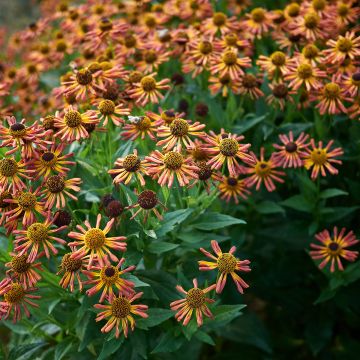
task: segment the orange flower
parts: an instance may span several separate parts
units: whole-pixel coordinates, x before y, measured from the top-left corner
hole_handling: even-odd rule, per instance
[[[148,316],[146,312],[148,308],[146,305],[134,305],[133,302],[141,297],[143,293],[141,292],[129,295],[122,295],[120,292],[117,297],[111,294],[107,299],[109,305],[97,304],[93,306],[97,309],[102,309],[103,311],[99,313],[96,318],[97,322],[109,317],[107,322],[101,331],[105,333],[110,332],[115,326],[115,336],[117,339],[120,335],[120,325],[126,339],[127,338],[130,323],[131,330],[133,331],[135,327],[135,321],[132,315],[133,314],[137,315],[143,318],[147,318]]]
[[[151,140],[155,141],[156,139],[154,134],[157,130],[156,124],[153,122],[149,116],[128,116],[129,122],[125,124],[121,133],[121,137],[125,139],[135,141],[139,136],[143,141],[147,135]]]
[[[30,294],[38,289],[32,287],[25,289],[21,284],[17,282],[12,282],[10,279],[6,278],[0,282],[0,296],[3,296],[3,301],[0,301],[0,319],[5,320],[9,317],[13,309],[13,322],[15,323],[21,319],[21,308],[24,311],[26,316],[30,318],[30,313],[28,309],[27,305],[30,305],[34,307],[39,307],[31,300],[40,298],[40,296]]]
[[[23,182],[21,178],[29,179],[33,178],[29,175],[34,174],[35,170],[30,170],[26,169],[27,164],[22,160],[17,161],[13,158],[2,158],[0,161],[0,188],[4,189],[8,187],[15,192],[20,191],[26,187],[25,183]]]
[[[248,189],[247,183],[246,183],[244,179],[241,179],[233,177],[224,177],[218,187],[221,194],[221,199],[225,199],[228,203],[232,198],[234,200],[237,205],[239,202],[239,197],[243,198],[245,201],[251,192]]]
[[[164,154],[157,150],[156,150],[144,159],[148,161],[148,174],[154,178],[158,179],[158,183],[163,187],[166,183],[168,187],[172,187],[176,175],[176,178],[180,186],[185,186],[189,183],[191,178],[197,178],[196,170],[199,168],[193,164],[191,157],[184,158],[184,157],[180,152],[174,151],[170,151]]]
[[[150,102],[153,103],[158,103],[160,98],[161,99],[165,97],[158,90],[166,90],[170,88],[168,84],[170,81],[170,79],[164,79],[158,82],[156,81],[154,77],[157,73],[153,73],[143,77],[140,81],[134,85],[134,89],[128,91],[129,95],[133,98],[138,105],[143,106]]]
[[[347,59],[354,59],[360,56],[360,36],[356,37],[356,34],[353,32],[346,32],[345,36],[340,35],[336,41],[332,39],[327,42],[327,46],[330,48],[324,50],[325,58],[326,61],[332,63],[340,63]]]
[[[244,293],[244,288],[248,288],[250,286],[238,275],[237,275],[236,271],[248,272],[252,271],[249,266],[250,262],[251,261],[247,260],[240,261],[233,255],[236,250],[236,246],[232,246],[228,253],[223,253],[217,241],[213,240],[211,242],[211,246],[216,256],[213,255],[204,249],[200,247],[200,251],[206,256],[214,261],[198,261],[199,266],[199,270],[206,271],[213,270],[217,268],[219,275],[217,279],[216,286],[216,293],[221,293],[223,290],[227,280],[227,276],[230,275],[233,279],[239,292],[242,294]]]
[[[68,244],[72,249],[76,249],[71,256],[72,259],[81,259],[86,255],[90,253],[88,267],[89,270],[95,258],[100,265],[104,265],[104,262],[108,254],[112,261],[116,261],[120,260],[109,249],[113,249],[116,251],[126,251],[127,244],[123,241],[126,240],[126,236],[107,237],[106,235],[110,232],[115,220],[114,218],[108,222],[103,230],[99,228],[101,220],[101,214],[98,214],[95,227],[93,229],[87,219],[84,223],[87,229],[85,229],[80,225],[75,226],[81,233],[72,231],[68,235],[69,237],[75,239],[76,241]]]
[[[37,258],[40,248],[42,247],[44,251],[47,258],[50,258],[49,248],[53,254],[57,254],[58,251],[51,242],[54,241],[62,245],[66,245],[66,241],[52,235],[63,230],[68,226],[62,226],[55,229],[51,229],[51,227],[54,223],[55,219],[50,219],[50,213],[48,213],[45,222],[41,223],[37,222],[32,223],[27,229],[21,230],[15,230],[14,232],[17,236],[15,242],[15,251],[20,255],[27,253],[30,249],[30,254],[29,252],[27,260],[30,264]],[[43,255],[43,253],[40,254],[39,257]]]
[[[179,285],[175,288],[180,292],[186,296],[183,299],[174,301],[170,304],[171,309],[177,312],[175,316],[177,321],[183,321],[184,326],[188,324],[191,319],[193,313],[195,312],[196,315],[197,325],[200,326],[203,324],[203,315],[210,318],[214,318],[206,303],[212,303],[216,301],[207,297],[206,298],[206,294],[215,288],[217,284],[214,284],[204,289],[199,289],[197,280],[193,278],[193,283],[194,287],[186,291]]]

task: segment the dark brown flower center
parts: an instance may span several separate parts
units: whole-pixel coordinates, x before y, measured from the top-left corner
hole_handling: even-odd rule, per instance
[[[76,111],[71,110],[67,112],[64,117],[64,120],[67,126],[71,128],[75,128],[82,124],[82,118],[81,114],[77,111]]]
[[[272,53],[271,57],[270,55],[271,61],[275,66],[282,66],[284,65],[286,61],[286,57],[284,53],[280,51],[275,51],[277,52]]]
[[[11,263],[11,267],[13,271],[20,274],[23,273],[27,272],[31,265],[31,264],[27,262],[28,255],[26,254],[22,254],[24,255],[20,255],[12,257]]]
[[[48,239],[48,227],[43,224],[39,223],[34,223],[28,227],[27,232],[27,236],[29,240],[33,243],[40,243]]]
[[[154,208],[158,203],[158,199],[156,193],[150,190],[145,190],[141,192],[138,197],[138,204],[139,204],[141,208],[148,210]]]
[[[188,305],[192,308],[200,308],[205,302],[205,296],[204,291],[198,288],[191,288],[187,293],[186,298]]]
[[[115,105],[113,101],[109,100],[102,100],[99,104],[98,108],[100,112],[104,115],[109,115],[114,114],[115,110]]]
[[[131,172],[135,172],[139,170],[141,163],[141,159],[140,161],[139,157],[133,154],[128,154],[123,161],[123,166],[126,171]]]
[[[47,189],[52,193],[59,193],[64,190],[65,186],[65,181],[63,177],[59,175],[52,175],[47,179],[45,184],[46,184]]]
[[[204,55],[210,54],[212,52],[213,48],[212,44],[208,41],[201,41],[199,45],[199,51]]]
[[[172,135],[179,137],[181,137],[187,135],[189,128],[189,124],[183,119],[181,119],[177,118],[179,119],[174,119],[170,125],[170,130]]]
[[[294,142],[288,142],[285,146],[285,148],[286,152],[291,153],[292,153],[296,152],[298,147],[296,143]]]
[[[155,90],[156,88],[156,83],[155,79],[151,76],[145,76],[141,79],[140,84],[141,82],[141,86],[145,92],[150,92]]]
[[[29,192],[23,192],[19,195],[18,200],[18,205],[24,210],[30,210],[34,208],[36,204],[36,200],[37,200],[35,195]]]
[[[288,93],[288,89],[286,85],[282,84],[278,84],[274,86],[273,91],[273,95],[277,98],[281,98],[279,99],[286,98],[286,97]]]
[[[69,272],[75,272],[79,270],[81,268],[82,264],[82,260],[80,259],[75,259],[71,258],[72,253],[68,253],[64,255],[61,262],[61,267],[64,271]]]
[[[127,317],[131,312],[131,305],[129,301],[125,298],[121,297],[117,298],[114,298],[114,299],[111,305],[111,312],[114,317],[122,319]]]
[[[238,180],[236,178],[230,177],[228,178],[227,179],[227,183],[229,186],[233,186],[232,187],[237,185],[238,184]]]
[[[343,53],[347,53],[351,51],[353,47],[353,43],[350,39],[344,38],[340,38],[337,42],[336,46],[339,51]]]
[[[221,140],[219,148],[220,148],[220,152],[225,156],[235,156],[238,150],[239,144],[238,146],[238,142],[234,139],[232,138],[225,138]]]
[[[320,17],[315,13],[309,13],[304,16],[304,23],[306,28],[310,29],[314,29],[318,27],[320,21]]]
[[[12,304],[19,304],[24,299],[25,295],[25,291],[22,286],[18,283],[13,283],[11,286],[10,290],[9,290],[4,294],[4,298],[7,303]]]
[[[313,75],[313,70],[311,65],[307,64],[300,64],[297,69],[297,73],[300,79],[301,79],[305,80],[311,78]]]
[[[92,81],[92,74],[90,70],[86,69],[80,69],[76,74],[76,79],[79,84],[85,86],[85,85],[89,85]]]
[[[164,158],[164,163],[167,168],[171,170],[179,170],[181,167],[184,161],[182,154],[178,152],[172,151],[171,151],[167,153],[166,154]]]
[[[237,54],[233,51],[229,50],[224,53],[222,57],[224,63],[229,66],[236,64],[237,60]]]
[[[213,22],[215,26],[219,27],[223,26],[226,22],[227,17],[224,13],[220,12],[216,12],[213,16]]]

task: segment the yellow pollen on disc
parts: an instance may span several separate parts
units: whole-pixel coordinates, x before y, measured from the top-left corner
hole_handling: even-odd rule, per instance
[[[141,161],[138,156],[137,156],[133,154],[130,154],[126,156],[123,161],[123,167],[126,171],[131,172],[135,172],[139,170],[141,163]]]
[[[119,269],[113,266],[106,266],[102,268],[100,272],[100,277],[103,283],[107,284],[108,285],[113,285],[118,280],[119,276]]]
[[[59,175],[52,175],[54,176],[50,176],[46,181],[45,185],[48,190],[52,193],[59,193],[64,190],[65,186],[65,181],[63,177]]]
[[[82,265],[82,260],[80,259],[72,259],[71,257],[72,253],[68,253],[64,255],[61,262],[61,269],[67,272],[74,272],[80,269]]]
[[[105,243],[106,238],[104,233],[101,229],[97,228],[92,228],[85,232],[84,239],[85,244],[89,249],[93,250],[96,250],[102,247]]]
[[[151,76],[144,76],[141,80],[140,82],[141,86],[145,92],[150,92],[155,90],[156,88],[156,83],[155,79]]]
[[[40,223],[32,223],[27,230],[27,236],[30,241],[34,243],[40,243],[48,239],[48,227]]]
[[[320,21],[320,17],[315,13],[312,12],[307,14],[304,17],[304,23],[306,28],[310,29],[314,29],[318,26]]]
[[[296,3],[292,3],[287,6],[286,7],[287,14],[291,17],[295,17],[299,15],[300,11],[300,5]]]
[[[325,85],[324,90],[324,95],[326,98],[334,100],[334,99],[338,99],[340,94],[340,88],[338,84],[334,83],[329,83]]]
[[[286,57],[284,53],[280,51],[275,51],[277,52],[272,53],[270,57],[272,64],[276,66],[282,66],[284,65],[286,61]]]
[[[114,298],[114,299],[111,305],[111,312],[114,317],[122,319],[125,318],[130,315],[131,311],[131,305],[129,301],[125,298],[121,297],[117,298]]]
[[[22,192],[19,196],[17,200],[18,200],[18,206],[24,210],[29,210],[34,208],[36,204],[36,200],[37,200],[35,195],[29,192]]]
[[[219,146],[221,154],[222,154],[225,156],[235,156],[238,150],[239,146],[237,140],[236,140],[232,138],[224,138],[226,139],[222,139]]]
[[[251,17],[254,22],[259,23],[263,22],[265,19],[265,13],[264,9],[260,8],[256,8],[251,11]]]
[[[228,50],[230,51],[227,51],[223,54],[222,59],[225,64],[229,66],[236,64],[237,60],[237,55],[234,51]]]
[[[167,153],[166,154],[164,158],[164,163],[167,168],[171,170],[176,170],[180,169],[184,161],[182,154],[178,152],[171,151]]]
[[[12,304],[17,304],[21,302],[25,296],[25,292],[23,286],[18,283],[13,283],[11,286],[10,290],[9,290],[4,294],[4,298],[7,303]]]
[[[269,162],[263,161],[259,161],[255,166],[255,172],[259,177],[263,178],[269,176],[271,172],[271,168]]]
[[[136,124],[136,126],[139,131],[145,131],[149,129],[150,129],[151,125],[151,121],[149,117],[145,116]]]
[[[189,306],[194,309],[195,308],[199,308],[205,304],[205,295],[202,289],[196,288],[192,288],[187,292],[186,299]]]
[[[316,149],[312,150],[310,157],[314,164],[317,165],[321,166],[325,164],[327,161],[327,153],[325,149]]]
[[[345,38],[341,38],[337,41],[336,46],[336,48],[341,52],[343,53],[347,53],[351,51],[353,47],[353,42],[349,39]]]
[[[5,177],[10,177],[14,176],[17,172],[18,171],[18,167],[17,162],[13,159],[9,158],[5,158],[1,160],[0,161],[0,174]]]
[[[235,269],[237,264],[237,260],[236,260],[235,256],[229,253],[222,253],[224,254],[220,255],[217,261],[218,268],[221,273],[230,273],[234,272]]]
[[[189,128],[189,124],[183,119],[177,118],[179,119],[174,119],[170,125],[170,130],[172,135],[179,137],[187,135]]]
[[[226,22],[227,17],[224,13],[220,12],[216,12],[213,16],[213,23],[218,27],[219,27],[223,26]]]
[[[201,41],[199,45],[199,51],[204,55],[210,54],[212,52],[213,48],[212,44],[208,41]]]
[[[77,111],[76,111],[71,110],[67,112],[64,117],[64,120],[67,126],[71,128],[75,128],[82,124],[82,118],[81,114]]]
[[[11,267],[13,271],[19,274],[21,274],[27,272],[31,265],[31,264],[27,262],[27,258],[28,258],[27,254],[22,254],[24,255],[20,255],[12,257],[11,263]]]
[[[313,75],[313,70],[311,65],[307,64],[301,64],[297,69],[297,74],[299,77],[301,79],[305,80],[311,78]]]
[[[99,104],[98,108],[101,113],[101,114],[105,115],[109,115],[114,114],[115,110],[115,105],[113,101],[111,100],[102,100]]]

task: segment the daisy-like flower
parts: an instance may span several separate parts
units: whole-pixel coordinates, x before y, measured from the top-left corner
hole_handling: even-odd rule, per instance
[[[182,65],[182,69],[184,73],[189,73],[193,71],[192,78],[197,77],[204,69],[208,69],[212,63],[216,60],[217,52],[214,48],[213,42],[208,39],[196,39],[188,44],[189,49],[184,54],[185,57]]]
[[[75,95],[77,101],[84,102],[86,101],[87,96],[92,95],[97,96],[97,94],[104,90],[104,89],[97,85],[94,79],[93,73],[87,67],[82,69],[78,70],[64,81],[60,82],[64,90],[60,94],[69,95]]]
[[[294,103],[294,102],[293,98],[289,95],[297,93],[296,92],[296,90],[290,90],[287,84],[281,81],[277,81],[279,82],[274,82],[268,85],[272,92],[271,94],[267,96],[266,101],[269,104],[277,103],[282,111],[284,109],[287,102]]]
[[[360,71],[358,71],[350,75],[345,75],[344,78],[344,83],[345,93],[350,96],[349,97],[353,98],[360,94]]]
[[[210,131],[210,135],[204,139],[209,145],[207,150],[209,154],[212,158],[207,162],[214,169],[219,169],[226,163],[230,176],[236,177],[239,172],[241,172],[241,168],[238,162],[237,158],[245,162],[250,164],[254,162],[253,157],[247,153],[250,146],[250,144],[240,144],[239,141],[243,140],[244,136],[239,136],[235,134],[226,134],[222,128],[220,135],[216,135],[214,132]]]
[[[79,186],[83,181],[79,178],[66,179],[63,175],[51,175],[45,180],[44,185],[44,190],[40,193],[44,196],[45,204],[44,203],[45,208],[50,209],[54,206],[58,209],[66,207],[66,200],[65,196],[69,197],[73,200],[77,201],[77,197],[70,193],[70,189],[75,192],[79,192],[80,188]]]
[[[96,112],[96,113],[99,117],[99,119],[103,126],[107,125],[109,121],[112,121],[114,125],[119,126],[125,123],[124,118],[123,120],[122,116],[130,114],[130,110],[127,108],[123,108],[121,104],[115,104],[112,100],[108,99],[104,99],[99,102],[97,106],[98,108]]]
[[[142,160],[139,157],[136,148],[133,153],[128,155],[123,158],[118,158],[115,162],[115,168],[108,171],[109,175],[114,175],[113,182],[116,184],[123,182],[125,185],[129,184],[134,175],[138,180],[143,187],[145,185],[145,181],[142,174],[147,174],[147,165],[146,161]]]
[[[310,142],[312,149],[307,149],[306,154],[304,158],[304,165],[307,170],[312,168],[311,177],[312,179],[316,179],[320,173],[322,176],[326,176],[326,169],[330,174],[334,175],[338,174],[338,170],[332,165],[334,164],[342,165],[342,161],[334,158],[343,155],[343,151],[341,147],[338,147],[332,150],[330,150],[334,142],[332,139],[324,149],[323,142],[320,140],[317,147],[313,138]]]
[[[66,110],[63,117],[55,116],[54,123],[58,130],[55,134],[56,137],[60,137],[61,141],[65,141],[70,143],[76,140],[78,141],[81,139],[88,138],[89,134],[86,128],[87,125],[96,125],[100,122],[95,112],[88,111],[83,114],[76,110],[70,105]]]
[[[159,90],[166,90],[170,88],[168,84],[170,81],[170,79],[164,79],[158,82],[154,78],[157,73],[153,73],[148,75],[141,78],[140,82],[134,84],[134,89],[129,90],[128,92],[131,98],[134,99],[137,105],[144,106],[150,102],[155,104],[159,102],[159,99],[163,99],[164,97]]]
[[[239,202],[239,196],[245,200],[246,200],[248,196],[251,192],[248,189],[248,187],[244,179],[240,179],[235,177],[223,177],[223,178],[218,187],[221,194],[221,198],[228,202],[233,199],[237,205]]]
[[[271,79],[275,76],[282,76],[287,73],[288,69],[289,61],[289,59],[285,53],[281,51],[274,51],[269,57],[262,55],[260,55],[256,63],[262,70],[267,72],[269,74],[269,78]]]
[[[243,95],[248,95],[251,99],[255,100],[265,95],[264,94],[259,88],[261,84],[261,82],[255,75],[251,74],[245,74],[240,78],[239,85],[239,93]]]
[[[205,20],[203,26],[205,33],[211,35],[209,36],[213,36],[218,32],[222,33],[220,34],[225,34],[229,32],[236,31],[238,27],[238,25],[237,21],[235,17],[227,17],[227,15],[221,12],[215,12],[212,17]]]
[[[129,324],[132,331],[135,329],[135,320],[132,314],[145,318],[149,317],[146,313],[148,306],[146,305],[134,305],[133,302],[141,297],[143,293],[139,291],[139,293],[128,295],[122,295],[120,292],[118,296],[110,295],[107,299],[109,305],[98,304],[94,305],[94,308],[104,310],[96,316],[96,321],[100,321],[108,318],[107,322],[101,330],[102,332],[107,333],[111,331],[115,326],[115,337],[118,338],[122,330],[126,339],[129,328]]]
[[[143,141],[147,135],[151,140],[155,141],[156,139],[155,135],[157,128],[155,124],[149,116],[129,116],[129,122],[124,125],[121,135],[124,139],[133,141],[140,137]]]
[[[343,62],[347,58],[354,59],[360,56],[360,36],[356,37],[356,34],[353,32],[346,32],[345,36],[339,35],[337,40],[330,39],[327,43],[328,48],[323,51],[326,61],[332,63],[339,63]]]
[[[223,253],[217,241],[213,240],[211,242],[211,246],[216,256],[213,255],[201,247],[200,250],[204,255],[213,260],[214,261],[198,261],[199,266],[199,270],[203,271],[207,271],[211,270],[218,269],[218,276],[216,284],[216,293],[221,293],[223,290],[227,280],[227,276],[230,275],[233,279],[239,292],[242,294],[244,293],[244,288],[248,288],[249,286],[235,271],[250,272],[251,270],[249,266],[250,262],[249,260],[239,260],[233,255],[236,251],[236,247],[232,246],[228,253]]]
[[[193,278],[193,284],[195,286],[187,291],[184,290],[182,286],[178,285],[177,284],[176,288],[179,292],[185,295],[185,298],[171,302],[170,306],[173,311],[177,311],[175,317],[178,322],[182,321],[184,326],[188,324],[191,319],[193,313],[195,312],[196,319],[197,321],[197,325],[200,326],[203,324],[203,315],[209,318],[214,318],[210,310],[207,305],[216,301],[212,299],[207,297],[206,298],[206,294],[216,288],[216,283],[204,289],[199,289],[197,280]]]
[[[28,191],[21,191],[17,193],[13,198],[3,200],[13,205],[13,209],[6,212],[7,220],[10,221],[22,218],[22,224],[27,227],[36,221],[36,213],[41,215],[46,216],[46,214],[43,201],[38,199],[40,192],[40,186],[33,193],[31,189]]]
[[[54,241],[62,245],[66,245],[66,241],[60,238],[52,235],[67,228],[67,226],[62,226],[55,229],[51,228],[54,223],[55,219],[50,219],[50,213],[48,213],[46,218],[43,223],[35,222],[23,230],[15,230],[14,233],[16,235],[15,244],[15,251],[20,255],[28,254],[27,262],[31,263],[35,260],[38,255],[41,248],[43,249],[47,258],[50,258],[50,251],[54,254],[58,254],[58,250],[54,247],[53,243]]]
[[[73,153],[62,155],[65,145],[63,144],[57,145],[53,144],[50,149],[46,149],[44,152],[40,153],[38,157],[34,161],[34,167],[37,180],[41,177],[47,179],[51,174],[53,172],[64,175],[71,169],[65,166],[71,165],[75,165],[75,162],[67,160],[69,158],[73,156]]]
[[[204,137],[205,133],[200,130],[204,129],[205,125],[198,122],[191,124],[191,122],[180,118],[176,118],[168,125],[159,126],[157,136],[160,137],[164,137],[165,139],[158,141],[156,145],[159,146],[163,146],[163,150],[166,151],[176,148],[177,151],[181,151],[183,143],[187,149],[194,146],[194,142],[190,139],[189,135],[197,137]]]
[[[313,66],[315,66],[320,63],[323,62],[323,56],[318,47],[314,44],[310,43],[303,47],[302,51],[301,49],[301,54],[299,54],[299,58],[300,62],[307,62],[311,64]]]
[[[161,110],[160,106],[158,110],[159,114],[149,111],[145,113],[147,117],[148,117],[153,121],[156,128],[160,126],[168,126],[177,118],[183,118],[184,115],[185,117],[185,113],[183,112],[180,113],[175,111],[174,109],[165,110]]]
[[[35,146],[39,149],[45,150],[47,148],[45,146],[48,142],[42,139],[49,134],[48,132],[44,132],[42,128],[38,126],[37,122],[35,122],[30,126],[25,126],[25,119],[22,119],[21,122],[17,122],[15,116],[9,116],[4,118],[10,127],[0,124],[0,140],[2,140],[0,147],[12,147],[12,150],[8,151],[5,155],[9,155],[15,152],[20,149],[23,157],[28,159],[34,156]]]
[[[291,30],[294,35],[300,35],[304,36],[307,40],[311,41],[315,41],[320,39],[324,39],[327,34],[328,30],[327,31],[328,26],[327,21],[322,19],[315,11],[309,11],[303,15],[296,18],[290,25]]]
[[[227,97],[230,91],[235,94],[238,94],[239,92],[240,83],[239,79],[231,79],[229,74],[225,75],[221,77],[211,76],[209,78],[209,89],[212,95],[216,95],[217,94],[221,91],[221,93],[223,97]]]
[[[274,148],[278,150],[273,156],[278,166],[281,166],[285,168],[291,168],[302,167],[303,163],[302,158],[306,155],[305,150],[307,150],[309,146],[308,140],[309,136],[303,132],[295,139],[292,131],[290,131],[288,135],[284,134],[280,134],[279,138],[283,145],[273,144]]]
[[[340,85],[333,81],[324,85],[324,87],[319,90],[319,94],[317,97],[318,103],[315,107],[319,109],[320,114],[322,115],[326,113],[332,114],[347,113],[347,110],[343,103],[344,100],[351,101],[351,98],[344,97],[346,90]]]
[[[338,228],[334,226],[332,237],[327,229],[315,235],[315,237],[322,245],[311,243],[310,247],[315,250],[310,251],[310,256],[315,260],[323,259],[319,265],[319,269],[323,269],[330,261],[330,271],[334,273],[336,265],[340,271],[343,271],[343,266],[341,260],[341,258],[351,262],[355,261],[359,253],[358,251],[353,251],[346,249],[360,242],[357,240],[355,235],[352,230],[346,234],[346,228],[341,229],[340,233],[338,233]]]
[[[135,65],[137,70],[141,71],[145,74],[151,73],[158,70],[159,65],[160,65],[166,61],[169,61],[169,52],[162,50],[164,49],[159,49],[158,51],[154,49],[145,49],[142,53],[142,60],[140,61]]]
[[[355,6],[354,5],[354,0],[350,1],[347,0],[343,1],[337,2],[336,15],[336,21],[340,28],[343,28],[344,25],[347,25],[351,23],[356,23],[360,14],[360,8]]]
[[[260,153],[260,160],[253,152],[252,154],[256,161],[256,162],[252,167],[247,169],[247,173],[252,175],[244,180],[249,188],[250,187],[256,184],[256,190],[259,190],[262,183],[264,183],[267,190],[270,192],[274,191],[276,187],[274,182],[285,183],[281,176],[285,176],[285,172],[276,170],[277,164],[274,157],[274,152],[271,156],[270,159],[266,161],[264,157],[264,148],[261,148]]]
[[[326,72],[322,71],[308,63],[301,63],[297,60],[295,58],[293,64],[289,65],[289,71],[285,76],[285,80],[289,81],[289,87],[295,90],[299,89],[303,84],[308,91],[314,89],[320,89],[323,85],[320,79],[326,77]]]
[[[87,219],[84,223],[87,229],[85,229],[80,225],[75,226],[81,232],[71,232],[67,235],[77,241],[68,244],[72,250],[76,249],[71,256],[72,259],[81,259],[86,255],[90,254],[89,262],[87,268],[90,269],[95,257],[99,264],[103,265],[107,255],[107,253],[112,261],[120,261],[110,250],[111,249],[124,252],[127,246],[125,236],[107,237],[106,235],[110,232],[115,220],[114,218],[108,222],[103,230],[99,228],[101,220],[101,214],[98,214],[95,227],[92,227]]]
[[[27,164],[22,160],[17,161],[13,158],[2,158],[0,161],[0,188],[4,189],[8,187],[15,192],[26,188],[25,184],[21,178],[30,179],[35,170],[26,169]]]
[[[237,52],[230,50],[226,50],[215,62],[214,60],[214,65],[210,68],[211,74],[215,74],[219,73],[219,76],[222,77],[226,75],[229,75],[231,79],[237,79],[244,74],[243,68],[247,68],[251,66],[251,60],[249,57],[245,57],[239,58]]]
[[[217,171],[211,168],[211,166],[205,161],[197,161],[196,164],[198,166],[198,170],[196,170],[196,171],[198,178],[194,180],[194,182],[188,187],[191,188],[194,186],[199,183],[203,184],[208,194],[210,194],[210,188],[211,184],[216,185],[220,180],[221,182],[222,178],[221,174]]]
[[[144,159],[148,161],[148,174],[154,178],[158,179],[158,183],[162,186],[166,185],[170,188],[173,184],[175,177],[175,175],[180,186],[185,186],[189,184],[191,178],[197,178],[196,170],[199,168],[193,164],[191,157],[184,158],[184,157],[180,152],[174,151],[170,151],[164,154],[157,150],[156,150]]]
[[[249,33],[254,37],[260,38],[265,33],[269,31],[272,25],[272,19],[273,17],[271,13],[266,11],[264,8],[259,7],[254,9],[248,14],[246,14],[246,19],[244,22],[244,24]]]
[[[75,280],[77,280],[80,292],[83,288],[83,282],[80,276],[80,272],[84,270],[86,265],[86,259],[74,259],[70,256],[72,256],[72,252],[65,254],[62,258],[57,275],[64,273],[59,283],[60,286],[65,289],[69,287],[71,292],[73,292],[75,288]]]
[[[15,323],[21,319],[21,315],[22,309],[27,317],[30,317],[30,313],[28,308],[28,304],[37,308],[39,306],[31,300],[36,299],[40,299],[40,296],[35,295],[31,294],[38,289],[32,287],[28,288],[24,288],[19,282],[13,282],[7,278],[0,282],[0,296],[3,296],[3,299],[0,303],[0,319],[4,320],[8,319],[13,310],[13,322]]]
[[[34,286],[41,278],[40,274],[35,270],[42,271],[41,262],[36,263],[32,263],[28,262],[28,255],[26,254],[21,255],[14,253],[10,255],[12,256],[11,261],[5,264],[8,269],[6,272],[7,275],[14,278],[25,288],[29,288]]]
[[[140,212],[145,212],[144,223],[146,222],[150,213],[153,212],[160,221],[164,218],[162,216],[156,208],[157,205],[161,205],[166,211],[165,205],[159,200],[157,195],[154,191],[150,190],[143,190],[138,196],[137,202],[132,205],[127,207],[126,209],[137,209],[130,219],[134,219]]]
[[[123,278],[122,275],[135,269],[135,266],[131,266],[121,270],[121,267],[125,261],[125,258],[122,258],[116,266],[112,265],[106,258],[105,263],[103,266],[98,265],[92,266],[90,270],[85,270],[83,273],[90,279],[83,284],[94,285],[86,291],[87,296],[92,296],[103,289],[99,302],[101,303],[105,300],[106,296],[114,297],[114,288],[118,289],[118,292],[122,294],[133,294],[134,283],[130,281]]]

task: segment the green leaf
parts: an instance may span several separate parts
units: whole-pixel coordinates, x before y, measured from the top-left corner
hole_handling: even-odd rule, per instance
[[[35,354],[42,348],[48,344],[45,342],[36,342],[38,343],[33,343],[24,345],[20,345],[13,347],[10,351],[8,358],[8,360],[31,360],[35,358]]]
[[[102,349],[97,359],[98,360],[105,360],[109,359],[109,356],[116,352],[120,347],[124,340],[124,336],[122,336],[118,339],[112,339],[109,341],[104,342],[103,345]]]
[[[245,220],[240,219],[227,215],[213,212],[209,212],[204,214],[198,218],[196,223],[192,224],[194,228],[201,230],[211,230],[223,228],[231,225],[238,224],[246,224]]]
[[[259,213],[264,214],[286,213],[285,212],[285,210],[280,206],[274,202],[270,201],[264,201],[256,205],[256,209]]]
[[[349,194],[345,191],[335,188],[330,188],[325,190],[320,193],[320,198],[325,199],[339,196],[343,195],[347,195]]]
[[[190,216],[193,211],[193,209],[189,208],[187,209],[182,209],[171,212],[166,213],[162,222],[162,226],[156,231],[158,237],[164,236],[166,234],[174,229],[176,225],[181,223],[184,221]]]
[[[308,202],[307,199],[305,199],[303,195],[295,195],[281,202],[281,205],[300,211],[305,212],[311,213],[313,205]]]
[[[168,309],[154,308],[149,308],[148,313],[147,311],[148,317],[149,318],[143,318],[139,319],[136,323],[138,328],[144,329],[148,329],[148,328],[156,326],[162,323],[168,319],[174,316],[174,311]]]
[[[152,350],[151,354],[162,353],[170,353],[176,351],[182,346],[184,342],[184,338],[182,337],[177,337],[171,333],[170,332],[166,332],[162,337],[156,347]]]
[[[64,339],[56,346],[55,351],[55,356],[54,360],[59,360],[63,359],[66,355],[71,349],[73,345],[72,339]]]
[[[241,305],[221,305],[217,306],[213,311],[214,317],[211,326],[219,327],[217,326],[223,326],[229,323],[234,319],[241,315],[241,310],[247,306],[243,304],[239,304]]]
[[[246,118],[246,117],[242,120],[239,121],[240,124],[235,126],[234,129],[236,133],[241,134],[245,132],[264,120],[266,117],[266,115],[264,115],[257,117],[253,117],[253,115],[252,114],[251,118]]]
[[[196,338],[202,342],[206,343],[212,346],[216,345],[215,344],[215,343],[211,337],[205,332],[201,330],[199,330],[194,334],[195,338]]]
[[[178,247],[180,245],[166,242],[152,242],[148,247],[149,252],[156,254],[162,254],[162,253],[170,251]]]

